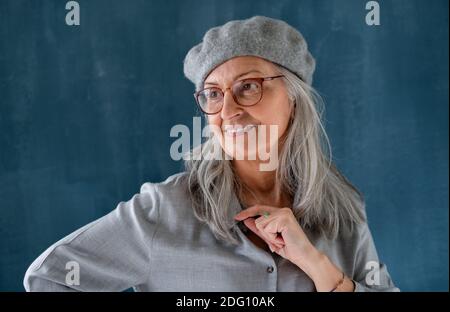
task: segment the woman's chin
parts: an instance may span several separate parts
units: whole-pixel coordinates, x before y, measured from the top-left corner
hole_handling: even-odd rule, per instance
[[[236,150],[233,148],[227,148],[225,151],[226,154],[234,160],[254,160],[258,159],[257,156],[257,151],[255,150],[239,150],[241,149]]]

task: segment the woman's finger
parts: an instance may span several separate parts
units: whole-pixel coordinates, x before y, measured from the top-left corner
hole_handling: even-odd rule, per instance
[[[261,205],[258,204],[247,208],[238,213],[234,218],[240,221],[250,217],[262,216],[265,212],[273,213],[277,211],[278,208],[269,206]]]
[[[284,244],[286,243],[282,234],[283,233],[284,225],[280,225],[280,220],[278,219],[276,219],[272,221],[274,222],[269,223],[266,225],[265,226],[263,225],[260,227],[262,228],[264,232],[273,234],[275,238],[274,239]]]
[[[279,247],[269,242],[268,243],[269,248],[273,254],[273,252],[277,252],[282,248],[284,247]]]
[[[271,237],[272,241],[275,241],[280,243],[285,244],[285,242],[280,232],[278,223],[279,219],[275,216],[270,215],[269,217],[265,217],[265,216],[260,217],[255,220],[256,227],[262,232],[267,234]]]
[[[259,232],[270,241],[275,244],[284,244],[284,241],[278,237],[278,233],[276,231],[274,232],[270,232],[265,230],[265,228],[260,224],[262,223],[257,223],[255,220],[255,225]]]
[[[253,232],[257,235],[267,243],[269,243],[269,242],[278,247],[283,247],[284,243],[280,242],[277,240],[273,240],[269,237],[267,237],[257,228],[255,224],[255,220],[253,218],[249,218],[245,220],[244,219],[244,224]]]

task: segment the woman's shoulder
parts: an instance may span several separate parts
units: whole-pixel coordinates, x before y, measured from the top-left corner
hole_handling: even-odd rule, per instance
[[[177,192],[183,192],[186,190],[188,173],[184,171],[185,172],[181,172],[168,176],[165,180],[158,182],[151,182],[149,181],[142,184],[140,188],[140,193],[150,193],[155,192],[161,195],[165,195],[174,194]]]
[[[188,172],[180,172],[169,176],[166,179],[159,182],[146,182],[141,185],[139,195],[145,198],[149,199],[153,206],[158,206],[171,207],[174,203],[181,204],[188,204],[190,200],[188,189]]]
[[[142,197],[146,198],[146,204],[142,206],[147,216],[157,211],[158,219],[158,223],[163,227],[165,223],[170,226],[180,223],[192,224],[198,222],[194,216],[194,213],[192,207],[192,201],[188,187],[189,172],[180,172],[167,177],[164,181],[158,182],[146,182],[141,186],[140,191]]]

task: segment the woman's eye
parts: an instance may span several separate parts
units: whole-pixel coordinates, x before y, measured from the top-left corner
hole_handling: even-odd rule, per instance
[[[208,92],[207,97],[211,99],[214,99],[218,97],[219,96],[219,92],[215,90],[212,90]]]
[[[260,88],[258,83],[252,82],[244,82],[241,86],[241,91],[246,92],[255,92],[259,91]]]

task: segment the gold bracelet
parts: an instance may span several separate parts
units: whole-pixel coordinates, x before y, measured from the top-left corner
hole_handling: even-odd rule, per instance
[[[330,292],[335,292],[335,290],[337,290],[339,286],[340,286],[344,283],[345,277],[345,275],[343,271],[342,272],[342,277],[341,279],[337,284]]]

